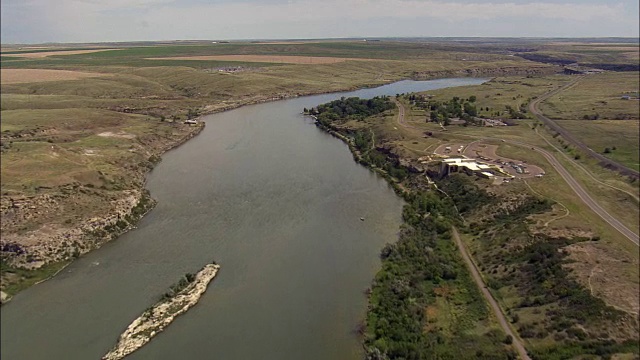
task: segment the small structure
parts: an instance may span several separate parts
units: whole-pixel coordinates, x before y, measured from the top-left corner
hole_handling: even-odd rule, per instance
[[[188,119],[184,121],[184,124],[194,124],[194,125],[198,123],[197,120],[193,119]]]

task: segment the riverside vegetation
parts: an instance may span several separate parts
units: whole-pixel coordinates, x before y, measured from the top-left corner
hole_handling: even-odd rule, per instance
[[[388,109],[393,104],[389,98],[379,98],[372,101],[357,99],[343,99],[308,110],[317,116],[317,125],[343,139],[349,144],[356,160],[384,176],[407,202],[403,214],[404,223],[397,242],[386,246],[381,252],[382,267],[372,284],[364,336],[364,345],[369,359],[496,358],[516,358],[510,341],[497,326],[464,265],[451,238],[450,231],[452,225],[462,229],[489,287],[534,359],[563,359],[587,355],[610,359],[613,354],[637,354],[638,324],[636,316],[610,306],[576,281],[572,274],[567,248],[571,244],[599,241],[599,237],[553,236],[532,231],[532,216],[549,212],[554,205],[553,201],[520,191],[490,192],[487,185],[460,174],[436,181],[439,191],[435,191],[425,176],[429,169],[419,170],[410,159],[403,159],[384,133],[376,132],[377,126],[392,119],[394,113]]]

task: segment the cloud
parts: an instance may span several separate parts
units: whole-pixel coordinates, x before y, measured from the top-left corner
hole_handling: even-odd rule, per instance
[[[2,42],[72,41],[113,41],[136,40],[278,38],[372,36],[638,36],[637,2],[625,0],[615,3],[594,0],[575,3],[552,0],[533,2],[521,0],[469,0],[447,1],[415,0],[272,0],[265,1],[247,0],[235,1],[173,0],[2,0]],[[19,17],[4,14],[21,13]]]

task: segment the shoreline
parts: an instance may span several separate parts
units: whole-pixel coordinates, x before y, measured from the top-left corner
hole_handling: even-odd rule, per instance
[[[159,161],[153,164],[153,167],[149,169],[143,174],[144,180],[141,187],[131,190],[139,193],[135,207],[143,200],[150,202],[145,208],[143,214],[132,221],[123,229],[107,235],[108,238],[104,238],[93,246],[82,250],[78,256],[60,260],[69,262],[65,266],[57,271],[52,275],[45,277],[7,297],[1,304],[9,302],[14,295],[25,289],[48,280],[52,278],[71,264],[76,258],[99,248],[105,243],[117,240],[121,235],[135,228],[137,223],[156,206],[157,201],[151,197],[146,186],[148,177],[158,163],[162,161],[162,156],[169,151],[176,149],[194,137],[200,134],[206,125],[206,121],[201,119],[206,116],[236,109],[241,107],[300,97],[353,91],[361,89],[373,88],[386,85],[405,80],[422,81],[442,79],[449,77],[478,77],[490,75],[494,77],[500,75],[513,75],[557,73],[558,69],[552,66],[544,67],[512,67],[507,69],[497,68],[479,68],[414,73],[407,77],[382,81],[361,86],[353,86],[343,89],[321,90],[295,94],[283,94],[276,96],[265,96],[229,104],[219,103],[220,107],[205,109],[202,114],[197,118],[201,124],[193,131],[187,134],[184,138],[160,151],[158,155]],[[398,195],[402,195],[404,191],[398,187],[395,181],[388,181]],[[389,175],[375,168],[366,166],[371,170],[390,180]],[[100,219],[104,220],[114,217],[114,214],[106,214]],[[44,261],[44,265],[52,264],[57,259],[48,259],[51,261]],[[337,132],[327,131],[334,136],[339,137]],[[343,139],[351,149],[352,145]],[[354,159],[358,162],[354,152]],[[129,212],[133,211],[133,205]],[[104,227],[98,229],[104,231]],[[79,223],[78,227],[83,227]]]

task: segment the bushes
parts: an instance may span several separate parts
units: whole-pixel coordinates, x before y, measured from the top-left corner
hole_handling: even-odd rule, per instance
[[[406,196],[407,204],[403,210],[404,228],[397,243],[387,245],[381,250],[382,269],[376,276],[372,289],[365,336],[365,346],[368,359],[414,359],[459,358],[475,359],[475,351],[480,348],[482,353],[480,358],[495,359],[509,359],[509,354],[501,345],[503,335],[470,337],[464,333],[476,322],[488,317],[488,310],[459,257],[455,246],[450,240],[451,219],[456,213],[451,201],[431,191],[415,191]],[[465,308],[450,325],[455,334],[445,336],[436,330],[425,332],[425,326],[430,323],[423,309],[436,301],[435,289],[440,287],[457,288],[456,302]]]

